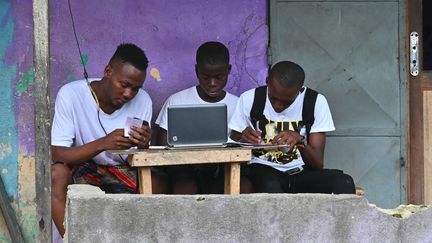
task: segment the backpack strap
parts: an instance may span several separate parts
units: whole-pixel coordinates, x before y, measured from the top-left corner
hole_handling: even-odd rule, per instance
[[[302,115],[303,124],[305,125],[307,138],[309,138],[310,131],[312,126],[314,122],[314,113],[315,105],[318,94],[318,92],[312,89],[308,88],[307,87],[306,91],[303,104]],[[250,112],[251,122],[256,130],[257,122],[263,118],[263,113],[266,101],[267,86],[261,86],[257,88],[256,87],[253,104]]]
[[[268,86],[261,86],[255,89],[254,101],[250,112],[251,122],[255,129],[257,129],[257,122],[263,118],[263,113],[266,101],[267,87]]]
[[[312,89],[308,88],[307,87],[306,91],[303,104],[302,115],[302,119],[306,129],[306,135],[309,140],[309,136],[311,128],[314,122],[314,113],[315,105],[318,93],[318,92]]]

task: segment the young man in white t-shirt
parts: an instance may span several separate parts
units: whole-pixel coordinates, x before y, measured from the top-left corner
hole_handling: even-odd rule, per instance
[[[110,150],[127,149],[136,146],[140,148],[147,147],[151,137],[151,130],[148,124],[151,120],[152,110],[152,103],[150,97],[142,88],[145,79],[148,62],[146,55],[140,48],[132,44],[123,44],[118,46],[116,51],[105,68],[103,78],[99,79],[73,81],[63,86],[57,94],[51,137],[52,164],[52,217],[61,235],[65,234],[63,225],[67,186],[73,183],[94,185],[109,193],[137,193],[136,169],[130,167],[125,156],[113,155],[104,151]],[[132,126],[129,134],[123,134],[127,117],[136,117],[146,121],[139,127]],[[164,191],[164,176],[155,173],[153,190],[160,193]]]
[[[234,112],[238,97],[229,93],[224,90],[231,68],[229,61],[229,50],[221,43],[212,41],[204,43],[197,49],[195,69],[199,84],[175,93],[168,98],[162,108],[156,121],[159,126],[159,139],[158,143],[161,145],[167,145],[167,108],[171,105],[194,104],[199,104],[222,103],[227,105],[228,115],[228,121]],[[171,166],[167,168],[171,183],[172,191],[175,194],[215,193],[223,192],[223,166],[218,165],[212,166],[197,166],[181,165],[179,166]],[[252,190],[250,182],[243,178],[242,187],[242,192],[249,192]]]
[[[290,147],[270,151],[262,150],[253,151],[253,157],[249,164],[250,176],[256,192],[281,193],[355,193],[355,187],[351,177],[338,170],[323,169],[326,132],[335,130],[331,114],[325,96],[317,94],[313,115],[314,119],[309,135],[302,116],[303,106],[306,92],[308,88],[303,86],[305,75],[303,69],[293,62],[285,61],[276,64],[272,67],[266,80],[267,85],[264,109],[259,120],[254,125],[251,118],[251,110],[253,106],[256,89],[248,90],[240,96],[235,112],[229,124],[231,131],[231,138],[236,141],[246,142],[256,144],[264,143],[279,144],[285,144]]]

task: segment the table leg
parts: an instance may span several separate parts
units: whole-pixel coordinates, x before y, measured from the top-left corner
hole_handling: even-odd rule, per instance
[[[240,194],[240,163],[229,163],[225,164],[225,176],[224,181],[225,179],[224,193],[227,194],[236,195]]]
[[[140,167],[139,169],[138,167],[139,179],[139,190],[140,194],[152,194],[152,189],[151,172],[151,168],[149,167]]]

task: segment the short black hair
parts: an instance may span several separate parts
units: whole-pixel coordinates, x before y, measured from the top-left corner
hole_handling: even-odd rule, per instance
[[[196,64],[202,65],[205,64],[223,64],[228,65],[229,63],[229,51],[227,47],[223,44],[219,42],[211,41],[203,43],[197,50],[196,55]]]
[[[136,68],[142,71],[146,70],[148,66],[148,60],[143,50],[134,44],[128,43],[124,43],[119,45],[110,60],[110,63],[114,61],[115,60],[119,60],[123,63],[130,63]]]
[[[278,81],[283,87],[299,87],[303,86],[305,78],[305,73],[301,66],[293,62],[289,61],[282,61],[277,63],[271,68],[271,69],[269,73],[269,79],[273,79]]]

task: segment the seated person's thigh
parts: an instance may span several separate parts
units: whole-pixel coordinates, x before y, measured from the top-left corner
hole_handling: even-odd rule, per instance
[[[344,173],[340,170],[326,169],[318,170],[314,170],[306,169],[298,174],[292,176],[292,179],[295,179],[295,186],[294,190],[298,193],[323,193],[346,194],[350,194],[355,193],[355,188],[353,180],[350,176]]]
[[[88,162],[79,167],[73,175],[74,183],[79,184],[87,184],[97,186],[107,193],[137,193],[137,172],[136,168],[132,168],[126,165],[122,166],[109,166],[99,165],[93,162]]]
[[[284,188],[284,180],[285,174],[269,166],[255,163],[249,165],[249,171],[248,169],[249,176],[254,188],[255,192],[274,193],[282,193],[287,191]]]

